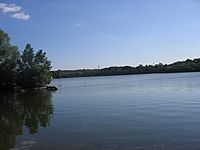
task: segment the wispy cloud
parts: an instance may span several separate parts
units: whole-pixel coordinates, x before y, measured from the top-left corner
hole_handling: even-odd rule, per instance
[[[29,15],[24,12],[22,7],[15,4],[0,3],[0,12],[6,14],[7,14],[13,18],[17,19],[26,20],[30,19],[30,15]]]
[[[81,23],[76,23],[75,26],[77,27],[81,27],[85,24]]]
[[[19,19],[26,20],[30,19],[30,15],[28,15],[23,12],[18,12],[20,13],[15,13],[10,16],[13,18]]]

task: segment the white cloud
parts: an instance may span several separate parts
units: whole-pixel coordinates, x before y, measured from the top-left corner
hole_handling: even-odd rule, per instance
[[[20,13],[15,13],[10,16],[13,18],[19,19],[26,20],[30,19],[30,15],[28,15],[23,12],[18,12]]]
[[[0,12],[5,13],[3,14],[7,14],[13,18],[17,19],[26,20],[30,19],[30,15],[29,15],[24,12],[22,7],[15,4],[0,3]]]
[[[0,10],[5,13],[10,13],[22,11],[22,8],[21,7],[14,4],[10,4],[0,3]]]

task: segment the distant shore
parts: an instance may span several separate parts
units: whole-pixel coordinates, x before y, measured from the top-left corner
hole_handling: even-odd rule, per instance
[[[123,75],[142,74],[161,73],[175,73],[194,72],[200,72],[200,58],[197,58],[197,59],[190,60],[192,59],[188,59],[185,61],[178,61],[174,63],[170,64],[164,64],[160,63],[155,65],[148,65],[142,66],[144,65],[138,65],[137,67],[127,66],[121,66],[117,67],[117,66],[100,69],[89,69],[69,70],[62,70],[52,71],[52,74],[53,78],[65,78],[82,77],[101,76],[106,76]]]

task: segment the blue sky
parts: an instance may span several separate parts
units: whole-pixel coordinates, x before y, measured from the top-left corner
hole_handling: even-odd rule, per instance
[[[139,64],[150,64],[162,62],[165,63],[171,63],[178,60],[184,60],[188,58],[196,58],[200,57],[200,2],[197,0],[168,0],[164,1],[158,0],[43,0],[1,0],[0,3],[7,7],[13,4],[20,7],[17,15],[16,12],[8,12],[4,9],[0,7],[0,28],[7,32],[11,38],[11,43],[18,46],[22,51],[26,43],[31,43],[35,50],[42,49],[47,52],[47,55],[52,62],[53,69],[67,69],[90,68],[97,68],[98,64],[101,67],[130,65],[135,66]]]

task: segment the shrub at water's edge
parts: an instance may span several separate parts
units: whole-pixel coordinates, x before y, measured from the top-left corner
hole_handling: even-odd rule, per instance
[[[35,88],[41,87],[45,86],[50,83],[51,79],[51,63],[46,56],[46,53],[41,50],[35,53],[33,49],[30,44],[27,44],[24,50],[21,55],[17,47],[10,44],[10,39],[7,33],[0,29],[0,89],[2,90],[6,90],[8,91],[16,89]]]

